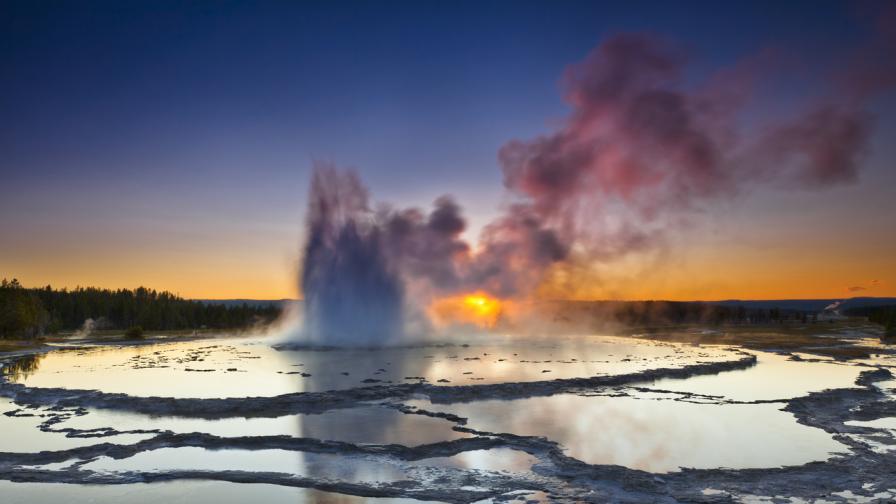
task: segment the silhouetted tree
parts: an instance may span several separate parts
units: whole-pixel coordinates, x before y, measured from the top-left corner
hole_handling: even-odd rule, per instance
[[[31,291],[23,288],[16,278],[11,281],[4,279],[0,282],[0,337],[6,338],[17,337],[31,338],[41,333],[47,325],[49,316],[42,306],[40,301]]]

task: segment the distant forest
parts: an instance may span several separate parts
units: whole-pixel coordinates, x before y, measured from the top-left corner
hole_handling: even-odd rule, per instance
[[[729,325],[808,324],[830,322],[814,310],[755,307],[739,305],[704,302],[646,301],[558,301],[548,303],[549,313],[553,314],[554,322],[561,323],[592,322],[597,325],[610,322],[630,327],[645,327],[669,325],[696,324],[714,326]],[[896,336],[896,305],[870,305],[848,309],[843,314],[848,317],[864,317],[870,321],[885,326],[885,336]]]
[[[130,334],[138,335],[143,330],[175,330],[209,328],[214,329],[230,329],[271,322],[280,314],[280,308],[274,304],[260,305],[227,305],[187,300],[168,292],[160,292],[142,287],[132,290],[124,289],[114,290],[94,288],[53,289],[49,286],[42,288],[25,288],[14,278],[11,282],[4,279],[0,283],[0,338],[27,338],[64,331],[73,331],[82,328],[89,319],[95,329],[129,330]]]
[[[845,314],[849,316],[863,317],[867,317],[870,322],[876,323],[885,326],[885,336],[890,337],[896,337],[896,306],[870,306],[853,308],[846,310]]]
[[[640,326],[694,324],[718,325],[729,324],[735,325],[744,324],[797,323],[811,323],[817,321],[817,313],[803,310],[772,308],[754,308],[742,306],[727,306],[704,302],[674,301],[560,301],[547,303],[554,306],[551,310],[557,322],[590,320],[617,323],[628,326]]]

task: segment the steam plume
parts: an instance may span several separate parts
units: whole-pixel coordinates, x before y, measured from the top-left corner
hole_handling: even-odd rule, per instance
[[[716,198],[739,194],[758,184],[817,189],[855,181],[873,128],[866,101],[896,85],[896,73],[891,62],[887,68],[850,65],[830,72],[835,92],[810,98],[795,113],[748,121],[742,116],[753,93],[753,84],[766,76],[770,59],[766,53],[723,69],[699,84],[685,83],[687,55],[652,36],[627,34],[608,38],[564,75],[565,98],[572,111],[558,130],[529,140],[510,140],[498,153],[505,186],[514,199],[501,216],[484,228],[475,248],[460,238],[467,225],[459,205],[449,195],[438,198],[428,213],[419,209],[370,208],[368,193],[355,175],[317,164],[312,180],[302,286],[306,302],[305,330],[314,341],[342,343],[377,343],[402,336],[402,321],[433,297],[478,289],[502,297],[529,297],[554,268],[587,268],[588,262],[613,260],[657,245],[669,224]],[[895,61],[893,30],[864,50],[880,61]]]
[[[563,126],[554,133],[526,141],[510,141],[499,152],[506,188],[526,198],[539,218],[562,222],[575,230],[574,236],[582,237],[583,217],[602,211],[610,202],[619,202],[630,212],[627,232],[636,238],[631,245],[640,246],[637,240],[649,238],[631,231],[672,212],[695,209],[711,198],[733,195],[759,183],[815,188],[855,181],[867,145],[872,123],[863,105],[872,94],[892,87],[896,80],[881,70],[872,74],[844,69],[835,79],[853,84],[853,92],[842,91],[831,97],[815,99],[791,116],[768,118],[748,129],[741,114],[748,101],[750,83],[762,80],[766,57],[751,58],[709,77],[703,85],[683,85],[687,57],[659,40],[647,35],[618,35],[600,45],[580,63],[570,67],[565,75],[566,100],[573,110]]]

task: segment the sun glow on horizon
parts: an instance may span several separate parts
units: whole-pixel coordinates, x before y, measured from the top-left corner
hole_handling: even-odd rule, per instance
[[[481,290],[473,293],[457,296],[441,298],[433,302],[429,310],[435,320],[440,324],[461,323],[471,324],[484,328],[493,328],[499,321],[507,301],[493,297]]]

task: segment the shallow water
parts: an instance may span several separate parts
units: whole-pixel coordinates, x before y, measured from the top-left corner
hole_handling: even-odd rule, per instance
[[[148,484],[104,485],[88,485],[45,483],[15,483],[0,480],[0,492],[4,504],[58,504],[63,502],[69,504],[120,504],[126,502],[130,504],[199,504],[203,503],[226,504],[244,504],[248,502],[266,503],[271,502],[330,504],[354,504],[373,501],[384,504],[408,504],[421,502],[413,499],[393,498],[371,499],[304,488],[295,488],[266,484],[256,484],[248,485],[235,483],[191,480]]]
[[[405,473],[395,466],[385,463],[332,454],[307,453],[282,450],[208,450],[200,448],[185,447],[181,448],[165,448],[142,452],[126,459],[118,460],[102,457],[85,465],[84,469],[104,472],[115,471],[137,471],[146,472],[181,470],[217,471],[248,471],[282,473],[306,477],[330,479],[353,482],[365,481],[370,482],[395,481],[405,478]]]
[[[8,399],[0,398],[0,448],[0,452],[10,452],[23,453],[65,449],[91,445],[96,443],[96,439],[84,438],[68,438],[63,433],[51,432],[42,432],[39,428],[46,418],[39,416],[31,416],[13,417],[6,414],[18,410],[18,406]],[[146,438],[146,435],[119,435],[106,438],[108,442],[123,444],[131,444]],[[40,415],[40,411],[30,413]]]
[[[410,466],[423,467],[445,467],[488,471],[509,472],[520,472],[527,471],[537,462],[537,458],[520,451],[503,448],[497,448],[488,450],[471,450],[449,457],[434,457],[411,463]]]
[[[508,401],[494,400],[448,405],[433,405],[426,401],[412,401],[412,405],[429,410],[448,411],[469,418],[468,426],[481,431],[510,433],[527,436],[544,436],[561,444],[568,455],[591,464],[612,464],[654,472],[674,471],[681,467],[702,468],[749,468],[797,465],[828,458],[835,453],[845,453],[847,448],[823,431],[797,424],[791,414],[780,411],[781,404],[697,404],[675,400],[676,396],[657,394],[640,394],[630,397],[585,396],[568,394]]]
[[[821,362],[794,361],[787,356],[764,352],[751,352],[757,355],[757,365],[747,369],[732,371],[715,375],[696,376],[685,380],[665,379],[655,381],[652,386],[659,389],[689,392],[717,396],[739,401],[771,400],[793,398],[828,389],[853,387],[856,379],[863,368],[828,360]]]
[[[150,345],[59,350],[44,356],[34,372],[12,376],[12,380],[32,387],[86,389],[146,396],[206,398],[219,397],[271,396],[296,392],[314,392],[390,383],[411,383],[423,380],[438,385],[479,384],[529,381],[639,372],[648,369],[680,366],[697,362],[717,361],[731,358],[732,353],[720,348],[649,342],[613,337],[579,337],[546,342],[502,338],[466,345],[327,350],[276,350],[262,340],[236,338]]]
[[[229,418],[213,420],[172,417],[153,417],[131,413],[92,409],[85,415],[72,418],[61,423],[57,426],[81,429],[92,429],[114,425],[118,430],[163,429],[179,433],[202,432],[224,437],[253,436],[275,436],[280,435],[346,442],[351,443],[418,445],[468,437],[470,435],[452,430],[454,424],[445,420],[417,415],[404,414],[394,409],[384,407],[371,406],[336,410],[318,414],[291,415],[272,418]]]

